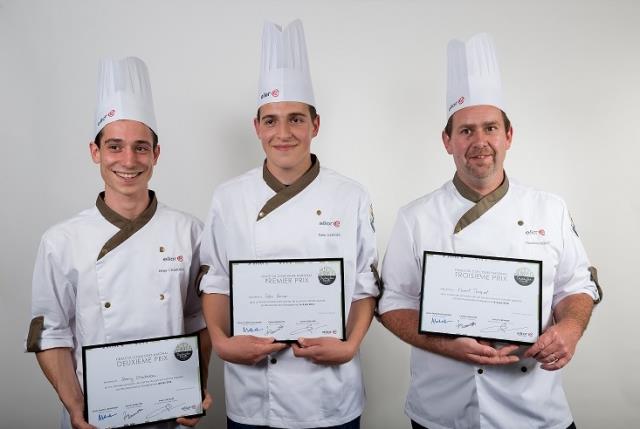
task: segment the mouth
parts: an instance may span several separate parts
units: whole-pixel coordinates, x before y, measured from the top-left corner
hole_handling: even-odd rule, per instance
[[[291,150],[297,146],[295,145],[273,145],[272,148],[278,151],[283,151],[283,152]]]
[[[114,174],[121,178],[125,180],[131,180],[143,173],[141,172],[127,172],[113,171]]]
[[[493,159],[493,158],[495,154],[492,152],[482,152],[480,153],[471,153],[466,157],[470,160],[478,160],[482,161],[486,160]]]

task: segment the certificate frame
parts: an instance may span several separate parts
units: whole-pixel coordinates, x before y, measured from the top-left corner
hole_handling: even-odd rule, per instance
[[[230,336],[240,335],[234,329],[237,313],[234,307],[234,298],[236,295],[233,290],[238,286],[234,284],[234,267],[246,264],[266,264],[303,263],[339,262],[339,273],[338,273],[340,282],[339,301],[340,307],[339,312],[341,320],[339,326],[342,333],[335,338],[346,342],[345,302],[344,267],[344,258],[339,258],[331,257],[329,258],[289,258],[267,259],[259,259],[251,260],[247,259],[239,260],[229,260],[229,270],[230,292],[229,296],[230,314]],[[291,344],[297,343],[297,338],[286,338],[274,336],[275,342]]]
[[[418,333],[423,334],[441,335],[454,338],[463,336],[473,338],[497,342],[524,345],[530,345],[534,344],[542,333],[542,289],[543,261],[539,260],[504,257],[444,252],[424,250],[423,257],[421,283],[419,316]],[[516,264],[528,264],[536,266],[537,281],[535,280],[537,292],[535,295],[537,299],[537,303],[532,303],[533,310],[537,319],[536,330],[533,334],[524,332],[515,332],[523,336],[522,340],[513,338],[509,338],[505,335],[493,335],[490,333],[469,335],[459,332],[445,332],[425,328],[423,319],[425,311],[431,308],[429,303],[425,303],[425,289],[427,286],[426,271],[430,256],[441,257],[454,257],[478,259],[490,261],[497,261]]]
[[[152,417],[143,422],[136,423],[132,422],[110,426],[108,422],[105,422],[108,426],[97,425],[95,421],[90,421],[90,408],[93,403],[92,399],[88,394],[88,378],[89,371],[97,371],[102,368],[93,368],[94,365],[90,357],[98,350],[108,351],[109,349],[124,348],[120,351],[125,352],[128,348],[155,343],[182,340],[194,340],[196,347],[183,351],[175,350],[176,359],[182,361],[192,359],[197,367],[197,386],[193,386],[198,388],[200,404],[204,401],[203,378],[203,369],[201,363],[201,349],[199,333],[157,337],[150,338],[117,342],[90,345],[82,347],[84,414],[85,421],[97,426],[99,429],[103,427],[113,429],[128,427],[137,427],[150,424],[172,421],[180,417],[192,418],[205,416],[207,411],[201,408],[201,412],[188,412],[178,407],[175,414],[168,417],[161,417],[156,419]],[[178,356],[182,352],[189,356],[185,359]]]

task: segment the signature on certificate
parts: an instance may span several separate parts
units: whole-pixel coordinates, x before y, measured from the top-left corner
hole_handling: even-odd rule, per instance
[[[281,324],[279,325],[268,325],[266,329],[266,335],[273,334],[278,332],[285,327]]]
[[[141,413],[144,410],[141,408],[139,408],[135,411],[130,413],[125,411],[123,415],[123,420],[125,421],[130,419]]]
[[[320,328],[327,326],[326,324],[320,324],[320,322],[312,322],[304,325],[299,328],[294,330],[288,334],[292,336],[301,334],[306,333],[310,334],[316,331]]]
[[[147,415],[147,419],[154,418],[158,416],[171,411],[177,408],[181,407],[185,405],[185,403],[177,404],[179,405],[174,405],[170,403],[167,403],[152,411]]]
[[[462,329],[475,326],[477,324],[474,321],[466,323],[459,321],[457,323],[457,328]]]
[[[512,327],[508,321],[502,321],[500,322],[495,322],[491,325],[483,329],[482,328],[482,332],[508,332],[521,330],[526,328],[522,327]]]
[[[445,318],[436,317],[432,317],[431,320],[431,324],[436,325],[444,324],[453,323],[453,320],[449,320]]]
[[[117,415],[117,413],[113,413],[101,414],[99,412],[98,416],[98,420],[101,421],[102,421],[106,419],[110,418]]]

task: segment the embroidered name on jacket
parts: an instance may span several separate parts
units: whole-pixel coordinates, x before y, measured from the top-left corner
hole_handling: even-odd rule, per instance
[[[340,237],[341,235],[340,231],[341,223],[342,222],[338,219],[334,220],[325,220],[318,222],[319,229],[318,236],[321,237]]]
[[[161,257],[160,266],[158,272],[162,273],[173,272],[184,272],[185,270],[184,265],[185,267],[185,259],[183,255],[178,255],[176,256],[165,256]]]
[[[539,245],[545,245],[551,242],[547,231],[543,228],[534,228],[524,231],[525,238],[525,242],[528,244]]]

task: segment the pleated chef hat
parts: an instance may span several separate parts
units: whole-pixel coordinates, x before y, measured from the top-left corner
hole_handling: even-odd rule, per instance
[[[447,120],[455,112],[466,107],[478,105],[492,105],[504,111],[504,106],[500,73],[493,42],[489,34],[481,33],[470,38],[466,43],[455,39],[449,42],[447,51],[448,61],[447,110]]]
[[[271,102],[290,101],[302,102],[315,107],[315,103],[308,61],[303,26],[301,20],[295,20],[283,29],[279,26],[270,22],[265,22],[263,29],[262,42],[262,53],[258,96],[257,101],[258,107]]]
[[[98,78],[98,89],[95,125],[96,129],[95,135],[108,124],[117,120],[126,119],[142,122],[150,128],[157,134],[157,129],[148,70],[144,62],[136,57],[130,57],[120,60],[105,59],[100,62]]]

